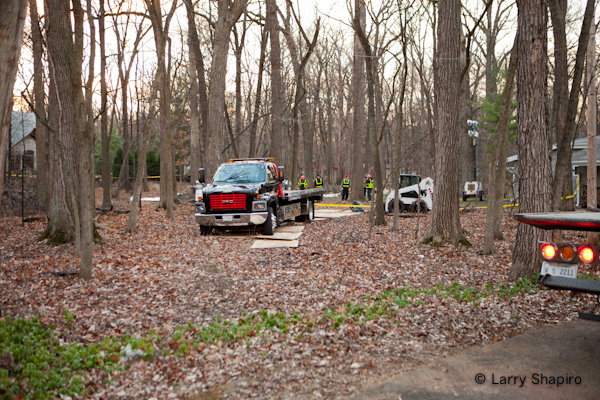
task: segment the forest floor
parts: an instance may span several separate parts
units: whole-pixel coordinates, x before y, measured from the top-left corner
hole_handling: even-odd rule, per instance
[[[144,203],[138,220],[138,234],[124,234],[128,215],[111,212],[98,218],[101,224],[113,229],[100,231],[103,241],[94,251],[93,279],[87,283],[72,275],[60,276],[47,273],[79,269],[73,245],[52,246],[36,240],[45,228],[43,220],[21,225],[21,218],[0,216],[0,317],[35,319],[64,346],[79,349],[80,359],[69,355],[73,374],[80,375],[80,396],[97,399],[342,398],[378,382],[431,361],[504,339],[546,324],[556,324],[576,318],[578,311],[591,309],[596,301],[592,296],[545,290],[526,279],[513,284],[507,281],[517,224],[505,210],[503,225],[505,240],[496,242],[495,256],[482,256],[485,226],[485,209],[461,213],[461,224],[473,247],[431,246],[420,243],[429,223],[431,214],[401,218],[399,231],[391,232],[391,215],[387,226],[368,228],[368,212],[306,224],[297,248],[249,249],[255,239],[199,235],[191,201],[185,199],[176,208],[173,222],[152,203]],[[17,382],[9,376],[24,398],[32,395],[33,377]],[[565,232],[565,241],[584,241],[583,235]],[[116,210],[127,210],[129,202],[122,198],[114,201]],[[7,367],[14,375],[19,367],[16,363]],[[582,273],[599,274],[579,267]],[[65,354],[55,364],[68,360]],[[61,386],[50,392],[57,396]],[[115,349],[105,343],[119,343]],[[97,190],[97,205],[102,197]]]

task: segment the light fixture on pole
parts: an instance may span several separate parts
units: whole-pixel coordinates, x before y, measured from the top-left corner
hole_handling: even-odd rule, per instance
[[[475,130],[478,126],[478,121],[472,120],[467,120],[467,124],[470,129],[468,131],[470,138],[472,138],[473,151],[474,163],[474,181],[477,181],[477,176],[476,155],[476,144],[475,139],[479,137],[479,132]]]

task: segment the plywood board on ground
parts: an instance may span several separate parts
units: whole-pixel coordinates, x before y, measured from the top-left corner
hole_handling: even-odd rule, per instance
[[[281,226],[276,228],[275,231],[276,232],[302,232],[304,229],[304,225],[293,225],[288,226]]]
[[[257,239],[276,240],[294,240],[299,238],[302,234],[302,232],[276,232],[272,235],[257,235],[256,237]]]
[[[286,247],[293,248],[298,247],[299,243],[298,240],[256,240],[253,244],[251,248],[254,249],[278,248]]]
[[[336,218],[355,215],[361,214],[359,212],[345,211],[330,212],[332,211],[324,212],[321,211],[323,210],[316,210],[315,213],[315,217],[322,218]]]

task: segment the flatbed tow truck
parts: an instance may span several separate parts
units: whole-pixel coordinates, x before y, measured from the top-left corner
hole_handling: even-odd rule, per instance
[[[215,173],[211,184],[196,189],[195,202],[196,210],[195,217],[202,235],[210,235],[214,229],[227,230],[234,230],[246,227],[258,227],[267,235],[273,235],[275,228],[289,220],[310,223],[314,218],[314,203],[323,199],[324,189],[320,188],[301,190],[283,190],[284,168],[275,164],[273,158],[248,158],[246,159],[232,159],[220,166]],[[204,185],[204,168],[199,170],[199,184]]]
[[[537,249],[542,261],[541,272],[537,282],[546,287],[559,290],[569,290],[578,292],[595,294],[600,304],[600,281],[581,279],[577,278],[578,264],[584,264],[596,266],[600,265],[600,245],[575,244],[567,243],[540,242]],[[590,211],[588,212],[561,212],[539,213],[522,213],[514,215],[514,219],[519,222],[531,225],[541,229],[550,230],[570,230],[600,232],[600,212]],[[600,321],[600,315],[580,312],[578,317],[589,320]]]

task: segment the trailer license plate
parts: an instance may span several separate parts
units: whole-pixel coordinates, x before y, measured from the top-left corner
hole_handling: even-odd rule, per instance
[[[233,216],[229,215],[230,216],[227,215],[223,216],[222,220],[225,222],[232,222],[233,220]]]
[[[540,275],[550,275],[568,278],[576,278],[578,268],[577,264],[570,264],[552,263],[543,261]]]

